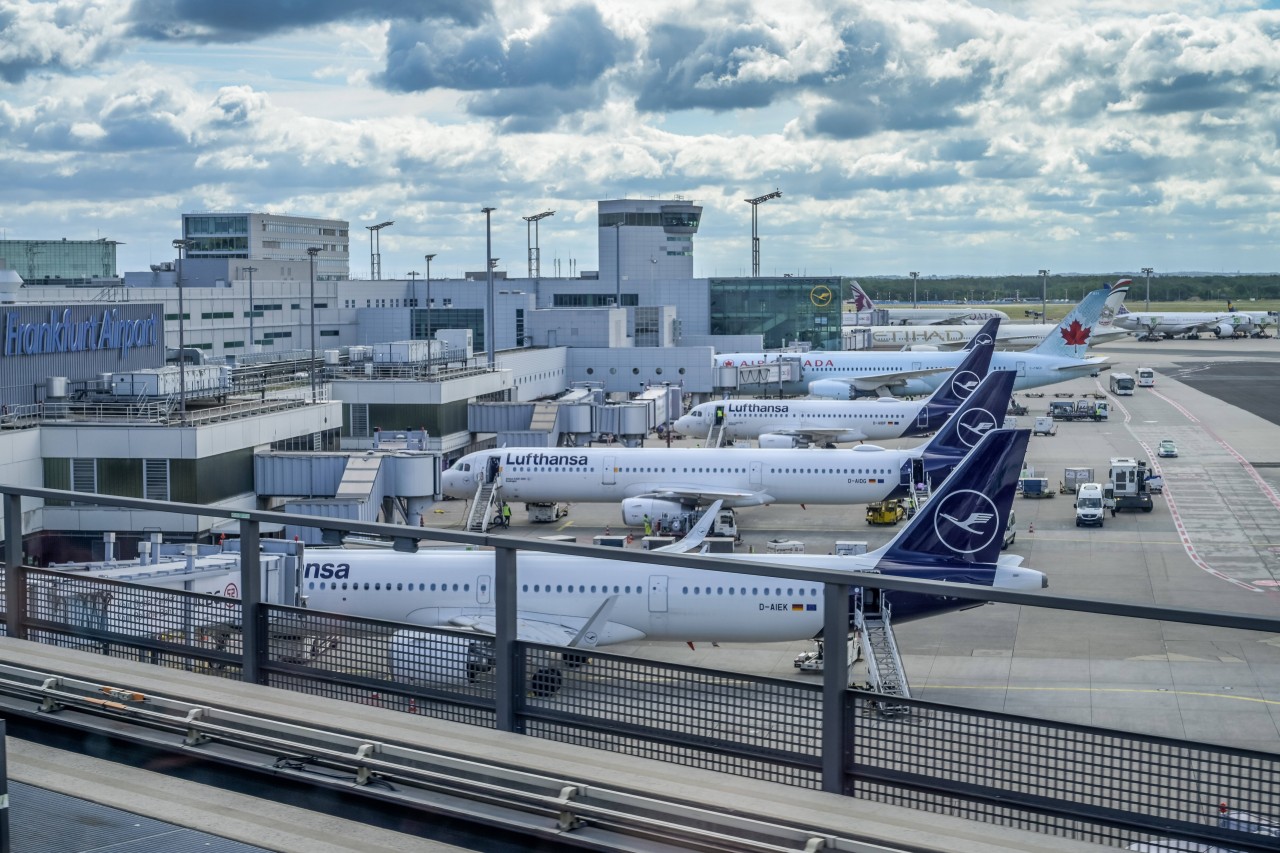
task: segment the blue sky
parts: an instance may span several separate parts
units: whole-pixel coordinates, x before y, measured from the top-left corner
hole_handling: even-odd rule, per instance
[[[1280,235],[1280,16],[1275,3],[1115,0],[680,2],[621,3],[584,0],[222,0],[0,0],[0,228],[8,239],[116,239],[122,271],[171,258],[182,212],[247,210],[342,218],[352,222],[352,275],[368,276],[368,224],[395,220],[380,236],[384,278],[423,270],[422,254],[434,252],[433,277],[484,268],[484,206],[493,206],[494,253],[511,276],[526,272],[526,215],[555,210],[540,226],[543,271],[597,268],[595,202],[606,197],[682,198],[705,206],[695,250],[695,275],[744,275],[750,272],[750,197],[783,191],[758,210],[763,274],[931,275],[1130,271],[1273,272]]]

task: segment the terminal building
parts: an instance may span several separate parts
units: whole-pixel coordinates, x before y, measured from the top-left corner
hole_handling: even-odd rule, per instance
[[[788,346],[840,348],[841,300],[849,280],[833,277],[692,278],[694,254],[702,208],[680,198],[598,202],[599,271],[574,277],[495,278],[493,341],[487,339],[488,288],[472,279],[351,280],[349,226],[346,221],[247,213],[185,213],[173,260],[93,288],[70,286],[42,266],[38,285],[25,286],[11,265],[4,299],[6,346],[0,370],[0,470],[14,483],[226,506],[266,508],[411,523],[438,492],[438,473],[466,452],[497,444],[551,445],[590,442],[602,434],[631,445],[680,413],[665,388],[697,399],[732,390],[737,378],[715,364],[714,352]],[[78,531],[89,544],[116,530],[126,551],[130,536],[157,530],[185,540],[215,534],[213,520],[194,518],[181,530],[168,518],[32,502],[24,510],[24,529],[37,540],[43,530]],[[39,543],[31,552],[46,559],[85,558],[87,553],[43,550]],[[287,531],[315,541],[319,530]]]

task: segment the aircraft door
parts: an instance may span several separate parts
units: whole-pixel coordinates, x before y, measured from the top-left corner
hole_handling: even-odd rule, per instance
[[[491,603],[492,578],[488,575],[480,575],[476,581],[476,587],[477,603],[486,605]]]
[[[762,485],[762,463],[758,461],[750,462],[750,485],[754,487],[758,487]]]
[[[662,575],[651,575],[648,582],[649,610],[652,613],[666,613],[668,609],[668,576]]]
[[[494,455],[487,458],[484,483],[489,484],[493,483],[497,478],[500,471],[500,462],[501,456]]]
[[[602,471],[602,484],[616,484],[616,456],[607,456],[603,458]]]
[[[718,426],[723,425],[725,418],[725,408],[722,404],[715,407],[715,412],[714,425]]]
[[[1026,377],[1026,361],[1017,361],[1015,364],[1016,377]]]
[[[922,405],[917,413],[916,426],[919,429],[927,429],[929,425],[929,405]]]

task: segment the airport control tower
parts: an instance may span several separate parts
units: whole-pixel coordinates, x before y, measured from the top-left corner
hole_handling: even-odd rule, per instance
[[[670,279],[688,280],[693,278],[693,239],[698,229],[702,207],[682,199],[625,199],[598,201],[598,236],[599,278],[602,284],[618,281],[632,283]]]

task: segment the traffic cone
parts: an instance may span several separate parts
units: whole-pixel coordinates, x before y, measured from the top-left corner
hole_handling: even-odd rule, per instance
[[[1028,533],[1030,534],[1034,534],[1034,521],[1031,521],[1029,525]]]

